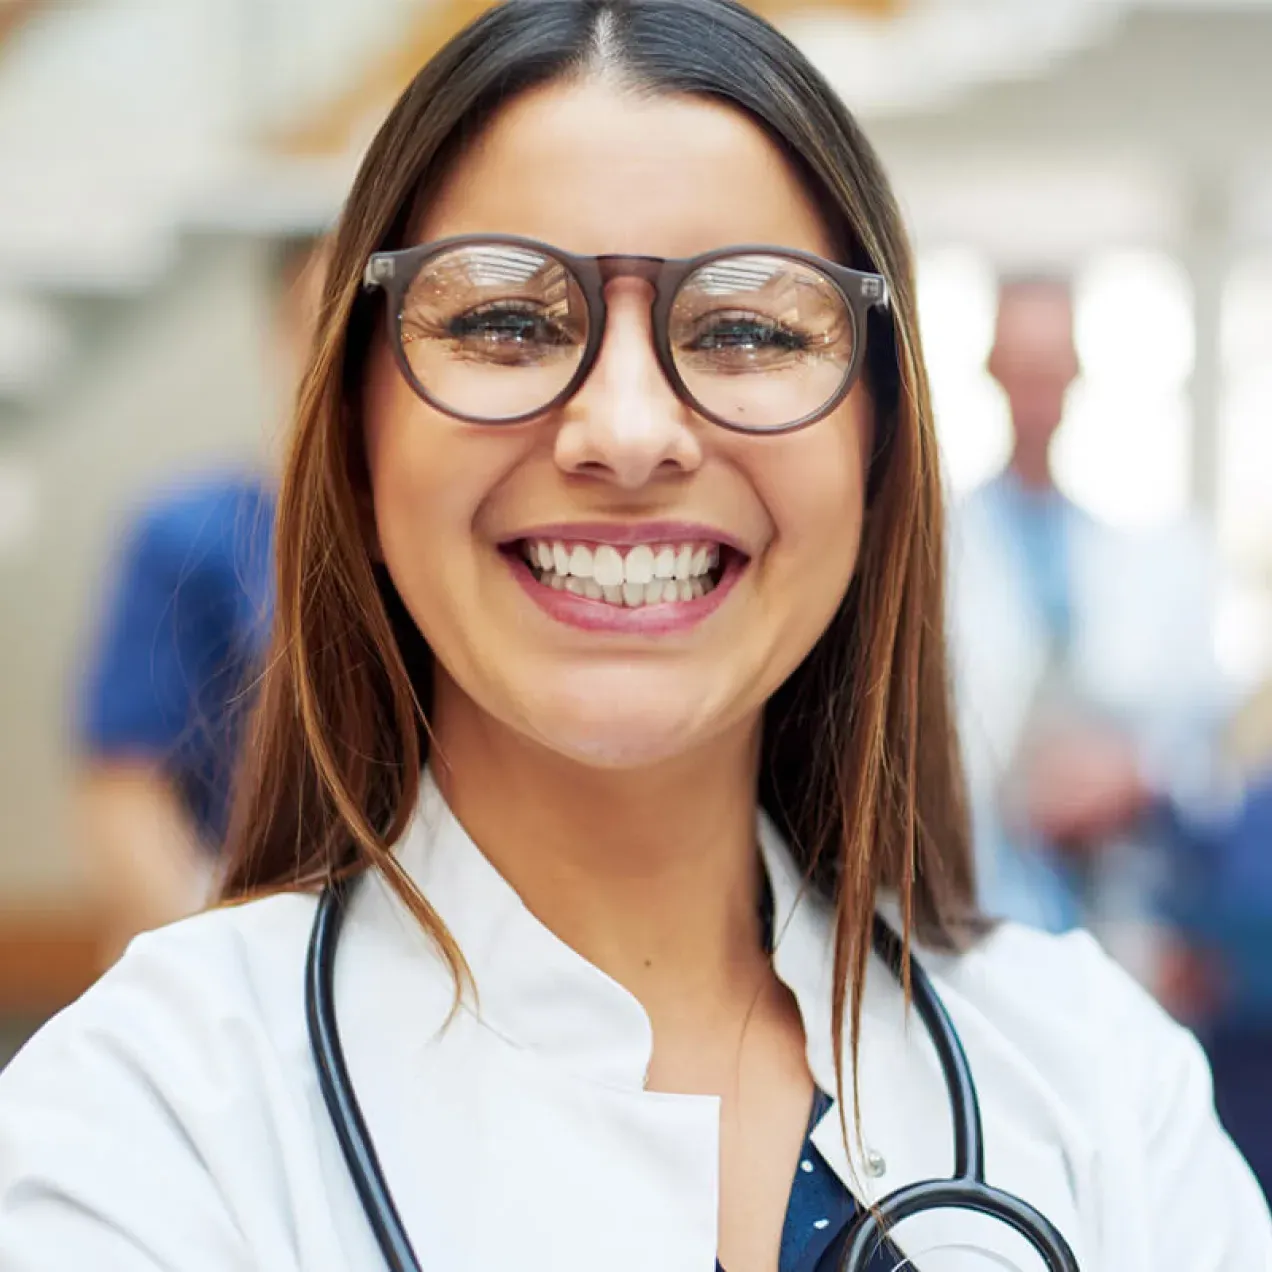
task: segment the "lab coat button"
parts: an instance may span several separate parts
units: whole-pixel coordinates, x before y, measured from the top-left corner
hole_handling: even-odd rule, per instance
[[[866,1173],[869,1177],[877,1179],[882,1177],[886,1173],[887,1167],[885,1158],[875,1150],[867,1148],[864,1161]]]

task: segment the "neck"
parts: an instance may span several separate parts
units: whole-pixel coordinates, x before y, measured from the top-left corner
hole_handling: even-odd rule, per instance
[[[761,869],[756,842],[756,780],[759,722],[725,735],[697,753],[638,769],[594,768],[563,758],[484,715],[453,686],[438,686],[433,712],[433,774],[457,819],[538,920],[595,966],[633,992],[653,1015],[699,1010],[753,992],[766,959],[760,940],[759,904]]]
[[[1009,464],[1010,470],[1026,489],[1042,492],[1054,489],[1055,485],[1050,456],[1050,447],[1027,447],[1017,443],[1013,450]]]

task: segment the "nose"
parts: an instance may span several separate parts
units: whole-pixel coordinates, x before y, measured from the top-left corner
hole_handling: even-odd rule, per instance
[[[555,445],[555,459],[562,471],[607,481],[625,490],[638,490],[660,476],[684,475],[697,469],[703,461],[698,421],[672,390],[658,362],[653,343],[650,288],[637,280],[616,280],[607,287],[607,315],[602,347],[585,384],[566,407]]]

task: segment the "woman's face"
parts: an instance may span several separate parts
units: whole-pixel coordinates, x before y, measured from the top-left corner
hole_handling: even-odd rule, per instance
[[[365,430],[378,550],[438,663],[434,700],[441,747],[457,712],[481,730],[509,730],[564,757],[597,767],[653,764],[756,727],[765,701],[802,661],[834,616],[855,570],[862,524],[864,479],[872,432],[869,396],[858,386],[832,415],[798,433],[764,436],[735,434],[698,416],[678,399],[660,371],[651,341],[650,286],[624,277],[608,284],[605,339],[591,376],[570,403],[529,423],[502,427],[464,424],[428,406],[408,387],[383,340],[373,358],[366,398]],[[470,233],[506,233],[537,239],[572,253],[687,257],[735,244],[779,245],[832,256],[831,238],[806,193],[774,144],[742,114],[702,99],[639,96],[603,81],[543,88],[512,103],[459,161],[419,229],[420,242]],[[666,574],[672,562],[680,568],[655,599],[648,574]]]

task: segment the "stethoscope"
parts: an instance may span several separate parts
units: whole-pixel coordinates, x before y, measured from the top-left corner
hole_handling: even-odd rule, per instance
[[[1074,1254],[1056,1227],[1029,1203],[986,1184],[982,1125],[977,1094],[960,1038],[941,1000],[923,969],[911,959],[909,965],[914,1004],[938,1055],[950,1101],[954,1135],[954,1172],[950,1178],[917,1182],[894,1191],[870,1209],[862,1208],[845,1238],[839,1272],[869,1272],[870,1258],[885,1245],[885,1234],[897,1224],[935,1210],[957,1209],[980,1213],[1013,1228],[1042,1259],[1049,1272],[1080,1272]],[[305,984],[307,1025],[321,1090],[348,1169],[388,1269],[392,1272],[422,1272],[386,1181],[350,1079],[339,1036],[334,1005],[334,968],[337,943],[352,884],[347,881],[330,885],[321,896],[313,924],[307,958]],[[873,932],[874,949],[899,979],[906,959],[900,938],[877,916]]]

